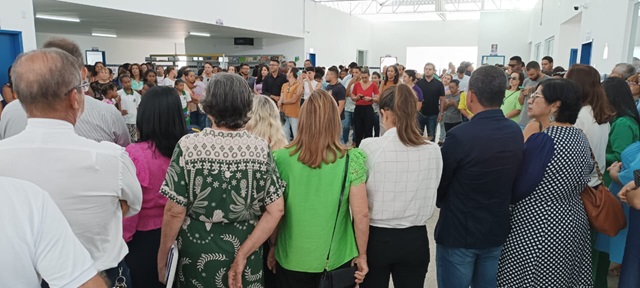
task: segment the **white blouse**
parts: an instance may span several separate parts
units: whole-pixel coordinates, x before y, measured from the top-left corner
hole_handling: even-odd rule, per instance
[[[366,184],[370,213],[370,225],[385,228],[404,228],[425,225],[433,213],[443,166],[442,157],[439,147],[432,143],[415,147],[405,146],[398,137],[396,128],[390,128],[382,137],[364,139],[360,146],[367,157],[368,180]]]
[[[582,107],[578,115],[577,121],[574,125],[575,127],[580,129],[584,132],[588,139],[589,143],[602,174],[606,169],[606,149],[608,142],[610,127],[610,123],[598,124],[594,117],[592,107],[588,105]],[[591,174],[591,179],[589,182],[589,186],[593,187],[602,183],[598,180],[597,171],[594,169]]]

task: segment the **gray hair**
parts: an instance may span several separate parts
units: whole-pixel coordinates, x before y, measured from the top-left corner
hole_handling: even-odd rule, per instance
[[[47,40],[44,44],[42,48],[57,48],[64,51],[68,53],[75,58],[78,62],[77,64],[79,69],[82,69],[84,65],[83,55],[78,45],[74,42],[68,39],[64,38],[56,38],[58,37]]]
[[[619,63],[614,67],[613,71],[621,75],[622,79],[627,79],[632,76],[636,74],[636,68],[632,64],[624,63]]]
[[[494,66],[483,66],[474,71],[469,81],[469,85],[468,89],[474,93],[482,106],[486,108],[495,108],[500,107],[504,99],[505,81],[505,77],[504,70]]]
[[[214,122],[217,126],[232,129],[241,129],[250,119],[248,115],[252,108],[253,94],[250,89],[246,80],[237,74],[219,73],[212,77],[207,86],[206,94],[202,102],[203,108],[206,113],[214,118]]]
[[[72,56],[68,53],[56,48],[47,48],[26,53],[18,57],[13,66],[12,71],[12,78],[13,88],[21,103],[27,112],[38,110],[43,111],[54,111],[74,88],[80,89],[81,77],[77,67],[77,59]],[[48,71],[56,71],[52,74]]]

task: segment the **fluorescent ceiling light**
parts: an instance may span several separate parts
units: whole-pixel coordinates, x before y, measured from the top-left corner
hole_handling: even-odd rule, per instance
[[[195,32],[191,32],[188,34],[195,36],[209,37],[212,36],[208,33]]]
[[[93,32],[92,35],[92,36],[105,37],[109,37],[114,38],[118,36],[114,34],[100,33]]]
[[[41,14],[37,14],[36,17],[36,18],[52,20],[64,21],[71,22],[76,22],[76,23],[80,22],[80,19],[71,17],[58,16]]]

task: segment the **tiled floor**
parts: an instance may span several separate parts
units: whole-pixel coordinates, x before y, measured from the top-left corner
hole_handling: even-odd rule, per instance
[[[429,238],[430,256],[430,261],[427,275],[424,287],[433,288],[437,287],[435,259],[435,242],[433,238],[433,232],[435,228],[437,222],[439,211],[437,208],[432,218],[428,221],[427,226]],[[618,287],[618,277],[613,277],[609,276],[609,287]],[[394,287],[392,282],[389,287]]]

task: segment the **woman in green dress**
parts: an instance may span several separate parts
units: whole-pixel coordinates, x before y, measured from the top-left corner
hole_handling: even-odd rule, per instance
[[[202,104],[213,123],[213,128],[206,128],[201,133],[187,135],[180,140],[174,151],[165,181],[160,192],[168,198],[163,218],[162,235],[157,261],[160,280],[164,282],[167,258],[171,246],[176,240],[179,254],[174,287],[254,287],[263,287],[263,264],[261,246],[273,232],[284,212],[283,195],[285,184],[280,178],[267,142],[263,139],[247,132],[244,128],[249,119],[248,114],[251,109],[253,96],[245,80],[237,75],[222,73],[214,76],[208,85],[207,94]]]
[[[366,251],[369,231],[368,203],[365,183],[367,175],[366,158],[362,150],[355,148],[347,150],[340,142],[341,126],[337,103],[326,91],[316,90],[310,95],[301,108],[301,116],[297,135],[293,141],[283,149],[274,152],[275,160],[283,180],[288,183],[285,194],[287,212],[280,223],[277,234],[270,239],[270,244],[275,247],[269,255],[268,268],[275,269],[277,286],[283,288],[317,287],[322,272],[357,265],[352,284],[361,283],[368,271]],[[342,187],[344,188],[341,205],[339,205]]]

